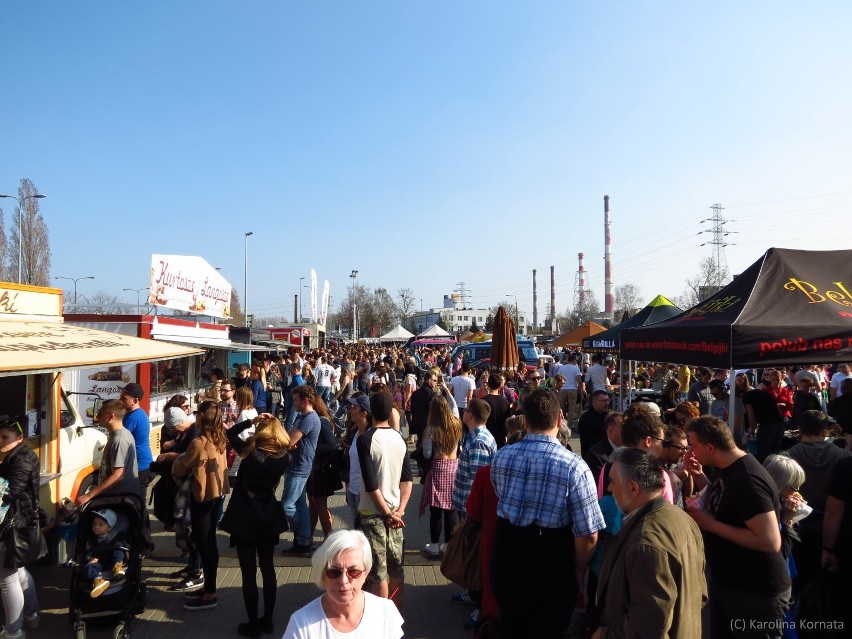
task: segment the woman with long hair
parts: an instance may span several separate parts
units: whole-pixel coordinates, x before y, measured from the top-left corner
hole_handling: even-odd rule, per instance
[[[188,610],[216,608],[216,581],[219,557],[216,541],[216,530],[220,502],[230,491],[227,474],[226,447],[227,443],[219,404],[212,401],[205,401],[198,405],[196,426],[198,430],[197,436],[190,444],[186,452],[174,462],[173,475],[180,480],[191,476],[190,512],[192,533],[202,564],[203,591],[200,596],[187,598],[183,605]]]
[[[679,402],[678,399],[680,395],[680,383],[675,377],[671,377],[667,382],[661,393],[661,410],[666,411],[673,410]]]
[[[0,529],[0,587],[5,615],[5,626],[1,637],[13,639],[24,636],[23,626],[34,628],[38,626],[38,604],[35,582],[24,564],[38,558],[39,547],[16,544],[16,539],[28,539],[27,533],[16,535],[14,529],[27,531],[34,527],[38,531],[38,507],[39,463],[36,454],[24,442],[23,430],[19,421],[11,420],[0,423],[0,451],[6,455],[0,465],[0,477],[7,481],[7,493],[3,498],[3,503],[9,506]]]
[[[251,369],[250,378],[251,389],[253,396],[253,406],[259,413],[266,411],[268,404],[268,394],[265,370],[261,366],[253,365]]]
[[[324,539],[331,533],[333,517],[328,507],[328,498],[343,486],[340,476],[338,463],[336,459],[338,448],[334,433],[333,417],[321,397],[317,395],[313,403],[314,409],[320,419],[321,428],[317,443],[312,469],[306,485],[312,537],[318,521],[323,531]]]
[[[238,423],[226,433],[228,441],[241,458],[237,482],[220,525],[221,529],[231,534],[230,545],[236,547],[242,578],[242,590],[248,621],[237,625],[238,634],[256,638],[261,632],[272,633],[274,629],[272,621],[276,597],[277,583],[273,559],[274,549],[287,526],[284,513],[275,495],[275,490],[290,461],[288,453],[290,439],[279,420],[267,413]],[[256,580],[256,571],[259,566],[263,584],[263,615],[259,615],[259,596]],[[245,442],[240,435],[250,428],[257,429]]]
[[[254,404],[254,395],[251,389],[246,386],[236,389],[235,400],[237,404],[238,415],[235,423],[239,423],[253,420],[259,413]],[[254,432],[253,426],[242,432],[242,437],[244,440],[251,436]]]
[[[194,419],[190,414],[190,402],[188,397],[179,394],[171,397],[166,403],[164,407],[164,422],[161,432],[161,450],[168,450],[171,446],[167,445],[178,436],[178,432],[187,428],[179,429],[178,427],[188,422],[194,423]],[[187,427],[191,424],[186,424]]]
[[[453,529],[457,522],[457,516],[452,504],[452,492],[458,465],[458,449],[462,434],[461,422],[453,414],[447,401],[442,396],[436,396],[431,400],[427,424],[424,434],[424,455],[433,459],[432,466],[426,477],[420,505],[420,517],[424,514],[427,505],[430,509],[430,543],[425,545],[425,552],[429,555],[436,557],[441,554],[452,536]],[[439,545],[442,522],[444,533],[444,544]]]
[[[305,363],[302,369],[302,375],[305,384],[312,387],[316,387],[316,379],[311,366],[309,363],[305,362]]]

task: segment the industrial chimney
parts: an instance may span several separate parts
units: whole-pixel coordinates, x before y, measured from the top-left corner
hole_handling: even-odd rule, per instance
[[[533,269],[532,273],[533,275],[533,330],[538,329],[538,322],[537,299],[536,269]]]
[[[605,194],[604,199],[605,229],[605,314],[612,320],[614,312],[614,301],[612,271],[612,251],[611,228],[609,201],[609,196]]]
[[[551,279],[550,296],[550,307],[551,331],[556,334],[557,331],[557,318],[556,313],[555,290],[555,267],[551,265],[550,270]]]

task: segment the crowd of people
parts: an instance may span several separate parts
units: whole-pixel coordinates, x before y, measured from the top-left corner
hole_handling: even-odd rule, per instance
[[[284,637],[323,637],[345,632],[367,637],[402,637],[405,527],[410,517],[428,515],[429,541],[422,550],[426,558],[439,560],[462,519],[481,529],[481,590],[457,592],[451,600],[474,608],[465,626],[484,637],[560,637],[571,627],[578,636],[767,637],[806,635],[800,621],[849,623],[842,608],[834,620],[814,618],[808,593],[827,575],[836,575],[835,591],[848,602],[852,530],[852,457],[846,447],[852,434],[852,378],[846,364],[731,372],[642,362],[629,380],[620,379],[612,357],[555,351],[553,364],[475,371],[446,347],[408,352],[399,347],[357,345],[324,348],[240,366],[233,377],[215,368],[210,386],[193,399],[178,394],[167,403],[160,456],[152,457],[140,386],[128,383],[118,400],[105,402],[95,418],[110,432],[97,487],[77,499],[79,505],[111,491],[144,494],[156,474],[154,511],[186,552],[187,564],[172,575],[187,611],[215,609],[218,562],[217,529],[228,533],[238,555],[246,615],[236,631],[249,638],[272,632],[277,586],[272,556],[286,530],[293,536],[284,554],[312,557],[312,577],[324,594],[290,618]],[[32,579],[0,542],[7,637],[19,637],[38,620]],[[327,500],[342,490],[349,514],[336,531]],[[653,390],[621,411],[624,386]],[[14,449],[22,439],[0,423],[0,450]],[[415,479],[423,485],[418,508],[409,508]],[[15,454],[0,462],[0,478],[9,476]],[[22,489],[15,489],[19,507],[33,510]],[[93,598],[107,587],[92,578]],[[572,450],[572,433],[579,434],[579,450]],[[260,568],[262,598],[254,578]]]

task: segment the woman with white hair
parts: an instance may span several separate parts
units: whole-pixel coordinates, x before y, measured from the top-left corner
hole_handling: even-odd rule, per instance
[[[325,591],[323,595],[293,613],[282,639],[318,639],[346,634],[347,639],[400,639],[403,635],[403,620],[396,607],[390,599],[385,599],[363,592],[362,588],[372,566],[372,555],[369,542],[362,532],[351,530],[339,530],[332,533],[313,555],[311,576],[317,587]]]

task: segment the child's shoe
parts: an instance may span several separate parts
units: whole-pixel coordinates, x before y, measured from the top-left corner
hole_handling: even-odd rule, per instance
[[[100,577],[94,578],[92,589],[90,595],[93,599],[99,596],[106,590],[110,587],[110,582]]]
[[[113,566],[112,576],[115,578],[121,578],[125,577],[126,571],[126,565],[122,562],[118,562]]]

